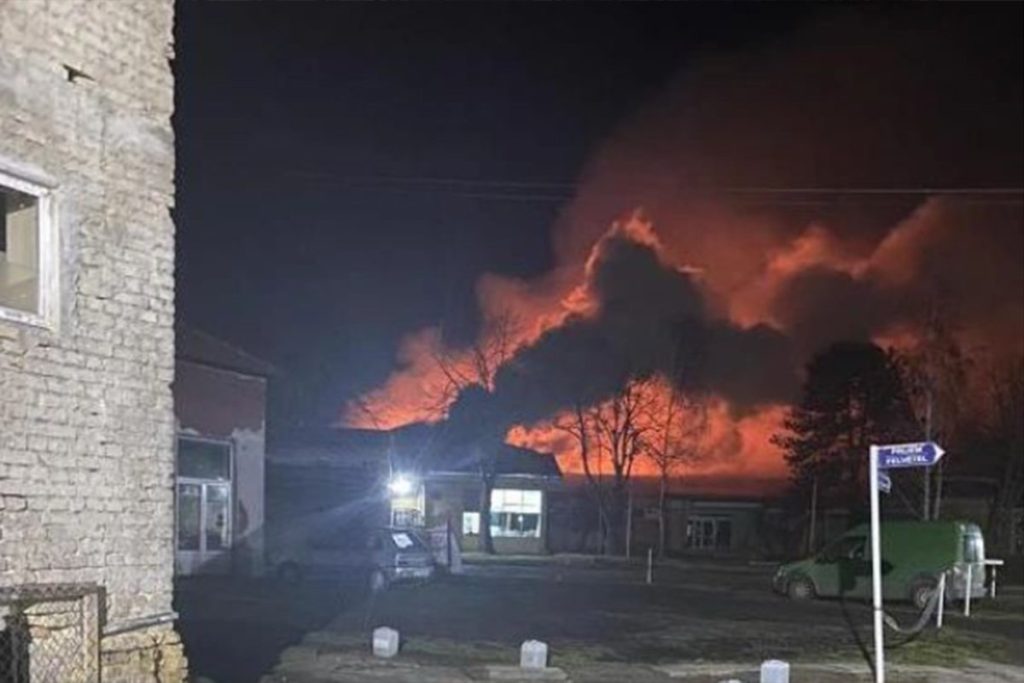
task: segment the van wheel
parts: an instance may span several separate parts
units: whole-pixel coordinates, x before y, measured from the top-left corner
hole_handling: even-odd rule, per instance
[[[787,594],[790,599],[800,601],[809,600],[815,596],[815,589],[813,584],[806,576],[798,575],[790,579],[787,586]]]
[[[928,578],[916,580],[911,586],[910,591],[910,599],[912,603],[917,609],[922,610],[927,606],[933,595],[937,587],[937,583],[934,579]]]
[[[287,562],[279,566],[277,570],[277,577],[281,580],[287,583],[297,583],[302,577],[302,573],[299,567],[295,563]]]
[[[379,593],[385,591],[388,586],[387,578],[383,572],[379,570],[374,570],[370,577],[370,590],[374,593]]]

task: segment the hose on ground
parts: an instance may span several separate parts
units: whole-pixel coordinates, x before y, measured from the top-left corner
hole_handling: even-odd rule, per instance
[[[913,625],[908,628],[902,627],[893,616],[883,612],[883,622],[895,632],[905,635],[916,635],[922,632],[931,619],[939,602],[942,598],[940,589],[936,588],[932,592],[918,619]]]

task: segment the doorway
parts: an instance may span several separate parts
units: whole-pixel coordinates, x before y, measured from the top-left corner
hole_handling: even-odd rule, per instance
[[[176,499],[176,572],[180,574],[225,573],[230,570],[230,554],[232,543],[233,510],[232,499],[232,452],[230,443],[181,436],[178,440]]]

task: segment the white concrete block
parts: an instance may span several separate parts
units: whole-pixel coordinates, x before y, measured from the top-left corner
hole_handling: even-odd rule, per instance
[[[789,683],[790,677],[790,665],[786,662],[778,660],[767,660],[762,663],[760,674],[760,683]]]
[[[379,627],[373,631],[373,638],[372,640],[374,656],[385,658],[390,658],[396,656],[399,648],[399,634],[396,630],[386,627]]]
[[[534,640],[523,641],[521,648],[520,667],[524,669],[544,669],[547,665],[548,647],[546,643]]]

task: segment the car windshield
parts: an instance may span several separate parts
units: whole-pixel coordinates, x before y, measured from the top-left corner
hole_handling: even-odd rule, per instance
[[[860,536],[853,537],[844,537],[829,545],[818,554],[817,559],[823,562],[833,562],[843,559],[856,559],[863,558],[864,552],[865,538]]]

